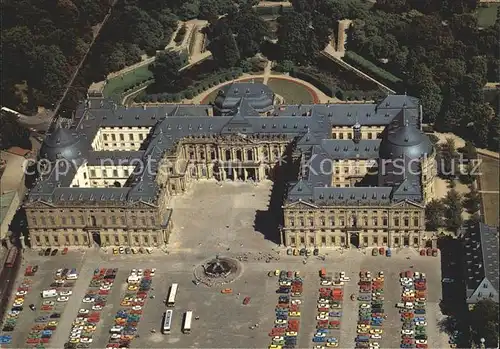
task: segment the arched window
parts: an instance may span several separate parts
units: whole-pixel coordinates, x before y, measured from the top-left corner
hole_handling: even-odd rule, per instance
[[[247,149],[247,159],[251,161],[252,159],[253,161],[253,149],[249,149],[248,151]]]

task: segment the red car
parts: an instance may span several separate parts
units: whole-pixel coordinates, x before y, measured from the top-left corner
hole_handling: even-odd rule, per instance
[[[416,347],[419,348],[428,348],[428,345],[426,344],[416,344]]]

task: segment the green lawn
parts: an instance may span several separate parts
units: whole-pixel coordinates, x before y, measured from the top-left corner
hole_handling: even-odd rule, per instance
[[[272,91],[281,96],[282,96],[287,104],[309,104],[314,103],[314,97],[307,87],[301,84],[289,80],[270,78],[267,84]]]
[[[481,27],[486,27],[494,25],[495,22],[497,17],[497,9],[500,5],[500,4],[496,3],[491,3],[493,4],[490,4],[486,7],[480,7],[477,9],[477,13],[478,25]]]
[[[153,75],[148,69],[147,65],[140,67],[121,76],[110,79],[105,86],[103,92],[106,97],[112,97],[119,96],[127,89],[138,83],[148,79],[152,77]]]
[[[222,85],[218,88],[213,91],[208,95],[204,98],[201,104],[206,104],[214,102],[220,88],[226,85],[231,83],[232,82],[225,83],[227,84]],[[261,83],[263,82],[263,78],[257,78],[253,79],[250,79],[250,81],[252,80],[256,83]],[[242,81],[249,81],[247,80],[239,80]]]

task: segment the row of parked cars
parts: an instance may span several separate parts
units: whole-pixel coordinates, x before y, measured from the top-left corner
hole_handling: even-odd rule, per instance
[[[332,274],[326,272],[326,268],[322,268],[319,273],[320,279],[320,286],[318,299],[317,303],[316,330],[312,340],[315,345],[314,349],[324,349],[325,347],[339,347],[339,342],[338,337],[342,312],[342,306],[344,294],[344,286],[345,282],[349,281],[349,277],[343,272]]]
[[[356,348],[367,348],[376,349],[380,348],[379,340],[381,340],[383,332],[382,326],[385,318],[384,301],[384,274],[381,270],[374,276],[370,271],[362,270],[359,274],[360,279],[359,284],[359,293],[358,298],[359,304],[357,330],[357,336],[355,340],[355,344]]]
[[[18,318],[23,310],[25,305],[25,298],[31,288],[32,281],[29,277],[34,276],[38,270],[38,266],[28,266],[25,271],[24,275],[25,277],[21,283],[17,288],[12,306],[10,310],[7,314],[1,331],[7,332],[11,332],[15,329],[17,322]],[[13,338],[9,335],[5,335],[1,341],[0,339],[0,344],[10,344]],[[35,311],[35,306],[31,303],[30,308]]]
[[[79,277],[76,268],[60,268],[55,271],[52,282],[49,289],[43,290],[41,293],[42,302],[40,308],[42,314],[35,319],[35,324],[30,331],[26,343],[28,347],[45,348],[49,343],[53,334],[56,330],[64,307],[69,300],[72,294],[72,289],[74,286],[74,281]],[[35,305],[30,305],[31,310],[36,310]]]
[[[77,316],[72,324],[71,331],[68,340],[67,348],[88,348],[93,341],[93,336],[101,319],[101,312],[106,304],[107,297],[113,285],[118,269],[114,268],[99,268],[94,270],[94,274],[90,282],[86,293],[82,300],[84,306],[79,309]]]
[[[127,247],[113,247],[112,251],[114,255],[123,254],[146,254],[144,253],[150,254],[152,253],[153,249],[148,247],[144,248],[142,247],[138,248],[132,247],[133,248]]]
[[[401,302],[396,305],[399,309],[402,323],[401,336],[401,348],[428,348],[426,326],[427,328],[426,313],[426,289],[427,291],[426,276],[424,273],[409,271],[405,271],[400,273],[400,282],[402,289],[401,298]]]
[[[110,331],[110,336],[106,349],[119,348],[129,348],[131,342],[137,334],[137,327],[143,313],[143,308],[148,297],[148,293],[151,289],[152,279],[156,272],[155,268],[150,269],[132,269],[127,279],[127,290],[122,299],[120,305],[122,308],[115,313],[114,323]]]
[[[275,309],[275,313],[276,317],[274,326],[269,333],[269,336],[272,337],[269,349],[291,349],[296,347],[297,343],[298,334],[300,327],[301,306],[302,302],[301,298],[303,293],[303,280],[299,271],[284,271],[276,270],[275,275],[279,277],[278,282],[278,288],[276,292],[279,294],[278,302]]]

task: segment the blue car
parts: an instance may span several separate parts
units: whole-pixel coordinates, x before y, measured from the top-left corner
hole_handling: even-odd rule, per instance
[[[332,317],[341,317],[342,315],[342,311],[333,311],[329,313],[329,316]]]
[[[332,343],[337,343],[338,341],[338,339],[334,337],[330,337],[332,338],[328,338],[327,341],[327,342]]]
[[[317,331],[315,332],[320,333],[328,333],[328,329],[320,328],[322,329],[317,329]]]
[[[0,337],[0,344],[10,344],[12,341],[12,336],[10,335],[3,335],[1,336]]]
[[[324,337],[315,337],[317,336],[313,337],[312,341],[316,343],[318,343],[325,342],[326,340],[326,338]]]
[[[415,314],[420,315],[425,315],[426,313],[425,309],[415,309],[414,312]]]
[[[370,337],[368,336],[357,336],[355,341],[358,342],[369,342]]]
[[[427,320],[423,317],[418,317],[413,320],[415,322],[424,322]]]

